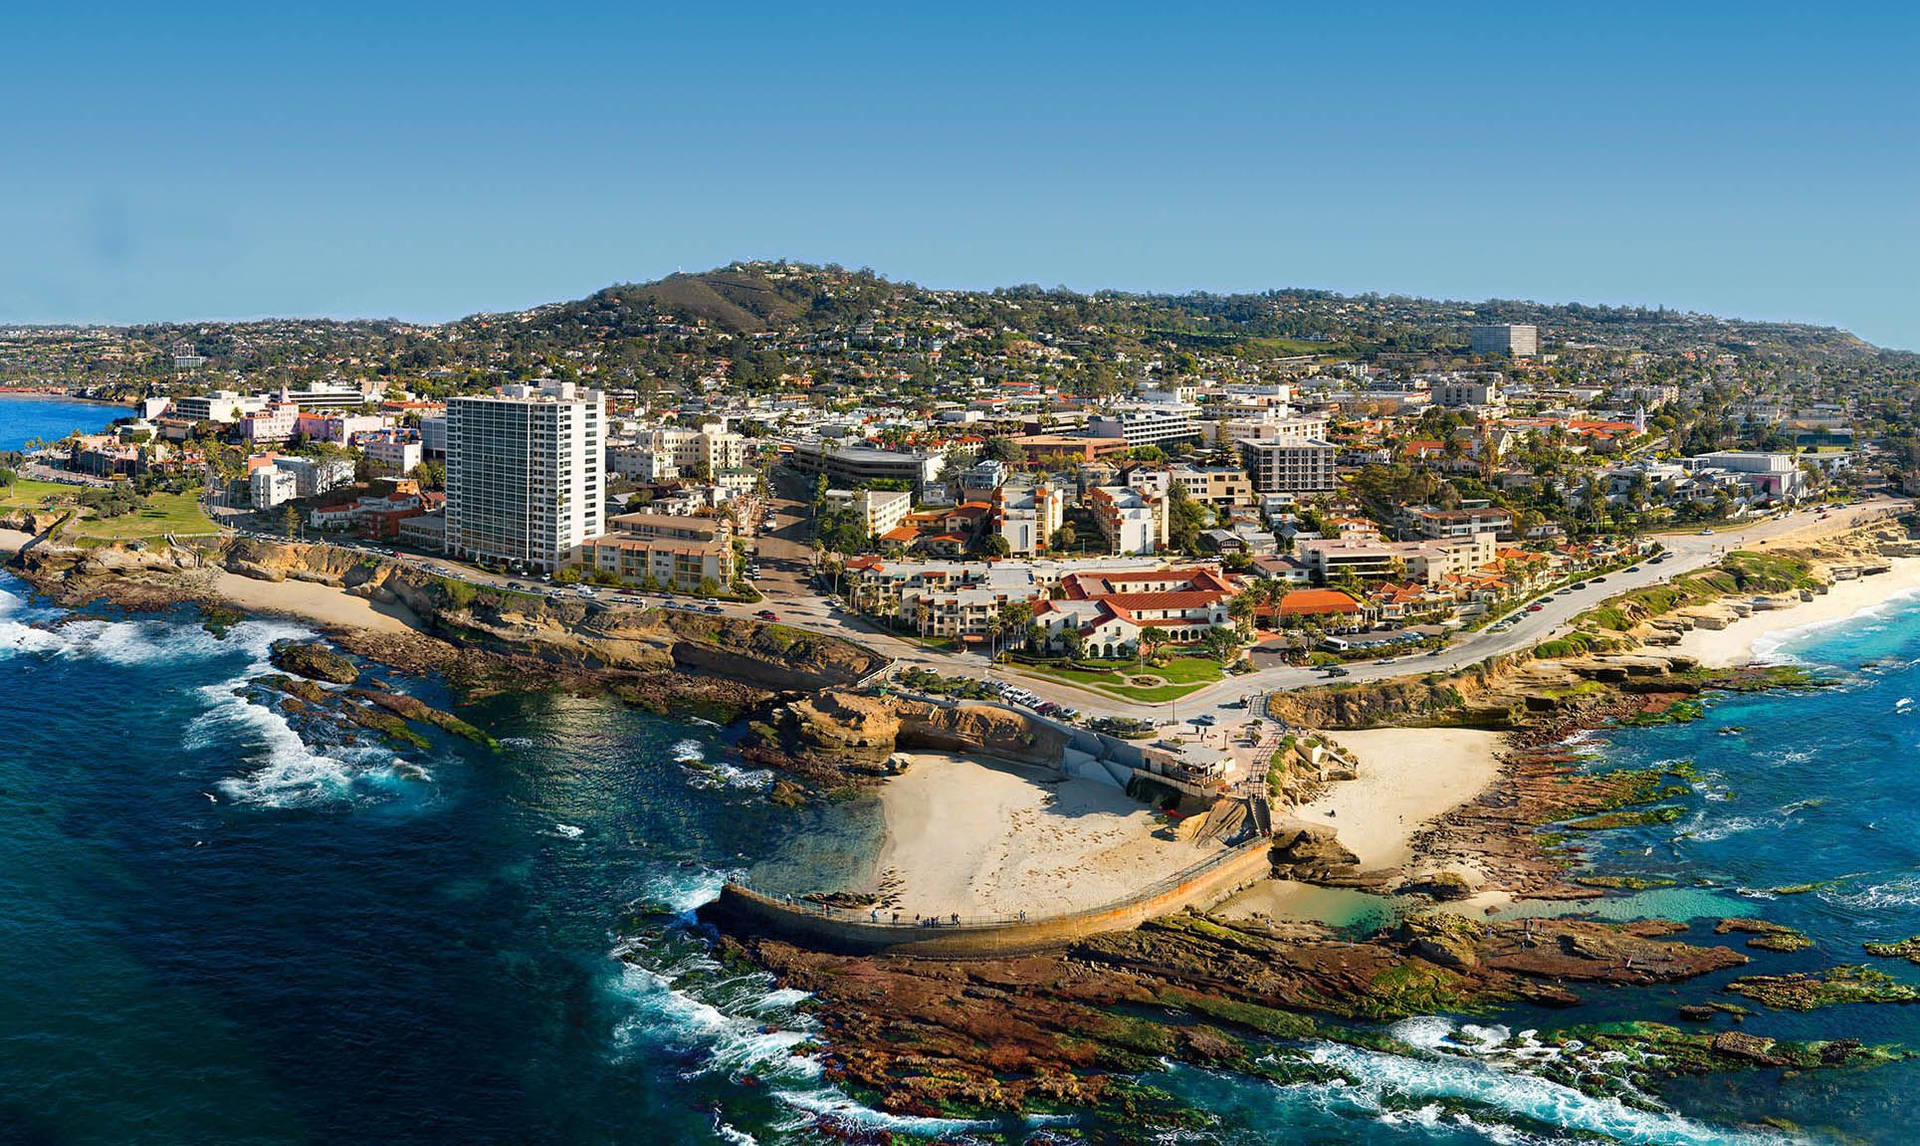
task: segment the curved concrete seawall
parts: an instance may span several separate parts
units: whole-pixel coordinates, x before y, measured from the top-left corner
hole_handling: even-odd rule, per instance
[[[1205,908],[1271,873],[1270,840],[1260,839],[1215,856],[1128,899],[1087,910],[1028,920],[1007,919],[934,927],[873,921],[866,915],[780,900],[730,882],[702,914],[727,928],[786,939],[811,948],[856,954],[882,953],[946,959],[987,958],[1022,954],[1062,947],[1095,933],[1130,929],[1151,918],[1193,907]]]

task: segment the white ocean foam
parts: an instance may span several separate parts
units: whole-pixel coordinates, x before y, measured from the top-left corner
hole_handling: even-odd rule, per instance
[[[1882,631],[1887,627],[1885,623],[1899,610],[1920,602],[1920,587],[1896,592],[1879,602],[1867,606],[1849,615],[1810,622],[1794,627],[1770,631],[1755,638],[1752,647],[1752,658],[1755,664],[1800,664],[1805,662],[1788,650],[1788,646],[1797,646],[1828,630],[1847,629],[1864,633]],[[1870,625],[1861,625],[1865,621],[1878,622]]]
[[[1477,1059],[1453,1055],[1405,1057],[1323,1042],[1310,1048],[1311,1059],[1360,1080],[1354,1085],[1293,1084],[1278,1088],[1312,1104],[1371,1113],[1387,1123],[1441,1117],[1437,1104],[1443,1100],[1467,1101],[1510,1117],[1645,1146],[1703,1146],[1710,1143],[1779,1143],[1783,1138],[1710,1127],[1673,1113],[1641,1109],[1614,1098],[1598,1098],[1534,1075],[1503,1070]],[[1407,1100],[1433,1099],[1436,1105],[1404,1110]]]
[[[770,791],[776,780],[775,772],[763,769],[749,769],[723,761],[710,763],[702,761],[697,763],[683,761],[683,767],[691,785],[697,788],[709,790],[732,789],[755,792]]]
[[[76,618],[56,623],[28,623],[18,618],[19,604],[16,599],[6,615],[0,617],[0,656],[26,654],[54,656],[70,660],[93,660],[123,666],[210,659],[242,652],[262,658],[274,640],[312,635],[309,630],[279,622],[249,621],[233,626],[224,639],[197,627],[179,622],[149,619],[119,620]]]
[[[822,1119],[863,1129],[933,1137],[995,1127],[990,1121],[898,1115],[867,1108],[822,1079],[824,1069],[818,1058],[796,1051],[814,1039],[818,1024],[797,1006],[810,996],[802,990],[775,987],[771,976],[758,972],[715,978],[723,966],[701,950],[687,951],[659,966],[643,966],[638,960],[661,957],[658,939],[633,941],[613,953],[623,961],[615,988],[628,1002],[632,1012],[614,1026],[615,1054],[630,1055],[645,1047],[664,1047],[672,1054],[693,1061],[683,1076],[751,1075],[772,1083],[771,1094],[797,1114],[792,1123],[775,1129],[794,1133]],[[691,879],[679,872],[655,880],[673,890],[664,898],[690,909],[717,896],[724,873],[706,871]],[[729,1142],[752,1142],[752,1138],[728,1126],[716,1116],[715,1132]],[[1029,1126],[1067,1124],[1070,1117],[1026,1119]]]
[[[329,754],[309,746],[280,712],[233,694],[235,681],[201,690],[215,702],[208,711],[188,726],[184,741],[188,748],[202,747],[224,736],[236,736],[249,744],[242,750],[257,767],[248,773],[218,781],[216,788],[236,801],[274,808],[301,807],[356,799],[403,783],[400,757],[378,745],[334,746]],[[407,768],[408,772],[424,779],[425,769]]]
[[[519,749],[533,748],[537,742],[533,739],[528,737],[507,737],[499,739],[499,743],[504,747]]]
[[[550,834],[567,839],[579,839],[584,835],[585,829],[579,826],[562,823],[555,823],[552,827]]]
[[[303,807],[372,798],[383,799],[407,781],[430,778],[425,768],[406,763],[394,752],[378,744],[332,745],[324,751],[308,744],[278,708],[252,702],[245,694],[249,683],[272,669],[268,657],[272,645],[281,638],[311,636],[311,631],[283,623],[247,621],[233,627],[221,651],[244,650],[253,655],[252,663],[236,677],[198,689],[209,705],[204,713],[185,727],[181,745],[188,750],[203,749],[229,736],[242,741],[241,753],[255,766],[251,772],[220,781],[215,787],[235,801],[271,808]]]
[[[1790,822],[1787,816],[1734,816],[1708,822],[1703,809],[1677,836],[1699,842],[1714,842],[1731,836],[1764,828],[1784,826]]]
[[[1920,905],[1920,876],[1904,876],[1844,892],[1831,887],[1822,889],[1818,894],[1831,903],[1858,910],[1875,910],[1893,907],[1910,907]]]
[[[680,915],[689,915],[700,907],[718,898],[729,874],[712,870],[691,868],[669,873],[659,873],[646,880],[644,899],[662,905]]]
[[[685,764],[704,762],[705,758],[704,744],[696,740],[687,738],[676,742],[669,750],[671,759],[678,763]]]

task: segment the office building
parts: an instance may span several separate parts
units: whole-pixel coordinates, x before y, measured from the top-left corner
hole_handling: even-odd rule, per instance
[[[1087,424],[1086,436],[1093,438],[1122,438],[1130,448],[1201,438],[1202,428],[1197,418],[1199,408],[1175,402],[1152,402],[1121,410],[1113,414],[1090,418]]]
[[[878,480],[908,482],[915,496],[921,496],[941,476],[944,460],[941,454],[895,452],[860,443],[813,439],[796,444],[787,459],[793,467],[803,473],[824,473],[833,485],[852,486]]]

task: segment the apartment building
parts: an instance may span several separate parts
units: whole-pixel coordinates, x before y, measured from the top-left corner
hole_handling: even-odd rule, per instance
[[[447,552],[472,559],[522,563],[541,570],[558,569],[584,542],[604,532],[604,461],[605,397],[597,390],[579,391],[572,383],[552,383],[540,386],[511,385],[490,396],[449,398],[447,420]]]
[[[1177,467],[1167,472],[1170,484],[1179,487],[1194,501],[1212,507],[1241,507],[1253,505],[1255,493],[1250,477],[1241,470],[1228,467]]]
[[[1047,546],[1063,524],[1066,499],[1064,490],[1043,481],[1034,485],[1003,486],[995,491],[994,502],[997,532],[1007,541],[1010,554],[1019,557],[1029,557]]]
[[[1436,540],[1469,538],[1481,533],[1490,533],[1502,537],[1512,537],[1514,515],[1508,510],[1490,507],[1447,510],[1423,507],[1406,510],[1406,520],[1417,536]]]
[[[1197,407],[1171,402],[1153,402],[1122,409],[1112,414],[1089,418],[1085,435],[1094,438],[1120,438],[1131,448],[1149,445],[1162,445],[1175,441],[1199,439],[1202,435]]]
[[[1494,324],[1474,326],[1471,331],[1471,348],[1473,353],[1503,355],[1514,357],[1528,357],[1538,354],[1538,329],[1533,325]]]
[[[294,475],[296,487],[296,496],[304,498],[320,496],[332,490],[351,483],[354,477],[354,464],[345,458],[278,457],[271,464]]]
[[[1383,579],[1395,576],[1401,555],[1388,543],[1357,537],[1305,539],[1295,542],[1295,554],[1305,564],[1314,581],[1324,584],[1348,575],[1364,580]]]
[[[703,588],[726,588],[735,578],[735,558],[730,539],[716,537],[703,541],[663,536],[644,536],[614,532],[586,540],[573,552],[572,561],[583,569],[608,574],[629,585],[653,584],[692,593]]]
[[[833,508],[851,510],[861,521],[865,537],[883,535],[900,524],[912,510],[913,496],[905,491],[858,490],[828,490],[828,505]]]
[[[607,522],[610,532],[627,536],[651,539],[657,538],[686,541],[709,541],[717,539],[731,539],[734,530],[723,517],[699,517],[677,514],[634,512],[612,516]]]
[[[1241,439],[1238,443],[1242,464],[1254,490],[1263,493],[1305,493],[1328,492],[1336,488],[1336,447],[1324,440],[1273,438],[1269,439]]]
[[[634,441],[611,444],[608,449],[608,471],[621,476],[649,482],[670,481],[703,473],[709,477],[724,470],[741,468],[745,458],[745,438],[715,426],[698,430],[670,427],[644,431]]]
[[[275,465],[265,465],[253,470],[248,479],[248,484],[252,505],[257,510],[272,509],[292,500],[298,496],[296,477],[293,472]]]
[[[363,440],[360,447],[371,465],[377,471],[388,474],[407,474],[422,463],[425,454],[421,441],[394,433],[389,433]]]
[[[1484,406],[1496,403],[1500,400],[1501,377],[1496,374],[1449,374],[1432,378],[1429,383],[1429,390],[1438,405],[1453,408]]]
[[[1166,499],[1162,496],[1123,486],[1098,486],[1088,492],[1085,502],[1110,549],[1116,554],[1143,555],[1160,552],[1167,544]]]

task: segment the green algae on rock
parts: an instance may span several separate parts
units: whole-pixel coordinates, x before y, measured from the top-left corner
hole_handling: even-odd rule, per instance
[[[1851,1003],[1920,1003],[1920,990],[1897,981],[1891,975],[1861,965],[1842,965],[1819,974],[1800,973],[1780,975],[1745,976],[1728,982],[1726,989],[1777,1009],[1805,1012],[1829,1006]]]

